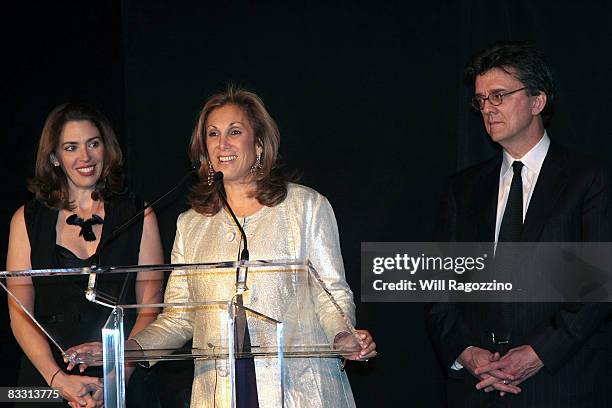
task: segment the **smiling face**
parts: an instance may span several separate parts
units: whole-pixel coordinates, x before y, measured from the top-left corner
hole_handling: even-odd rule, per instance
[[[546,96],[541,91],[539,95],[533,96],[529,95],[529,90],[525,90],[513,93],[504,97],[502,103],[498,106],[493,106],[489,101],[485,101],[481,111],[485,127],[492,140],[498,143],[512,154],[514,152],[527,152],[542,137],[544,130],[540,114],[546,103]],[[498,68],[494,68],[475,78],[475,95],[485,98],[493,93],[499,92],[504,93],[514,91],[526,86],[508,72]]]
[[[261,153],[263,149],[256,141],[254,131],[247,116],[243,110],[236,105],[228,104],[215,109],[210,113],[205,124],[206,140],[206,146],[209,158],[215,170],[223,172],[224,176],[224,183],[246,183],[250,181],[251,168],[255,162],[257,154]]]
[[[72,193],[78,190],[89,190],[93,191],[102,173],[104,165],[104,146],[102,138],[99,131],[95,125],[89,121],[84,120],[82,121],[70,121],[66,123],[62,131],[57,148],[55,150],[55,155],[59,163],[67,178],[69,188]]]

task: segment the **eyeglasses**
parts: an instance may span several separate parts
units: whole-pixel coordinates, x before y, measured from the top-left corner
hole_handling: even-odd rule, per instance
[[[489,101],[493,106],[498,106],[502,104],[504,97],[520,91],[527,89],[527,87],[523,87],[514,91],[506,92],[495,92],[490,94],[486,97],[478,96],[474,96],[471,101],[471,105],[475,110],[480,111],[484,108],[485,101]]]

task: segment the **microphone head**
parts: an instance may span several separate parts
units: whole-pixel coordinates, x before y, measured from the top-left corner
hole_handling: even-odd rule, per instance
[[[215,172],[213,179],[215,183],[218,183],[223,181],[224,173],[220,171],[216,171],[218,172]]]

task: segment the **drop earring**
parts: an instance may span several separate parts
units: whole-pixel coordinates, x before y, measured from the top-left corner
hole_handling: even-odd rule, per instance
[[[52,153],[51,153],[49,157],[49,159],[51,163],[54,167],[59,167],[60,165],[60,164],[56,156]]]
[[[255,173],[259,172],[263,167],[261,160],[262,153],[260,151],[257,155],[256,160],[252,167],[251,166],[250,172],[254,174]]]
[[[210,186],[212,186],[214,182],[214,179],[215,171],[210,161],[208,161],[207,166],[208,166],[207,177],[207,184]]]

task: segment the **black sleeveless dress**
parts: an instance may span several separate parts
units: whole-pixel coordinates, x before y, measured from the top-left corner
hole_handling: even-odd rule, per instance
[[[59,344],[64,349],[86,342],[101,340],[101,330],[109,316],[111,309],[88,301],[84,295],[88,281],[88,275],[32,278],[35,290],[35,316],[40,323]],[[25,205],[25,221],[31,248],[31,259],[32,269],[91,266],[94,259],[80,259],[69,250],[56,244],[56,225],[59,211],[48,207],[36,200],[32,200]],[[115,196],[112,201],[105,202],[105,218],[100,242],[104,244],[100,265],[137,265],[143,226],[143,217],[111,241],[110,239],[113,229],[132,216],[142,207],[142,203],[130,195]],[[98,275],[96,289],[115,298],[118,303],[135,303],[135,274]],[[142,369],[137,369],[132,376],[128,388],[128,407],[142,406],[155,407],[151,386],[143,383],[155,380]],[[47,386],[46,382],[30,361],[24,355],[19,372],[19,386]],[[51,349],[59,367],[66,368],[59,349],[50,341]],[[94,377],[103,377],[101,367],[91,367],[81,374]],[[124,329],[126,337],[132,328],[135,318],[131,317],[126,318]],[[61,406],[66,407],[65,403],[53,405],[45,402],[45,407]],[[70,374],[80,374],[77,367]],[[18,404],[20,408],[28,406],[24,404]]]

